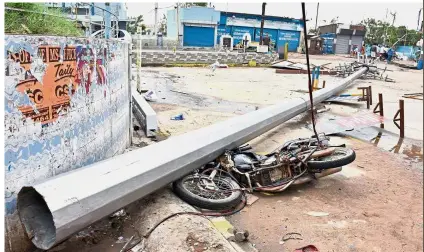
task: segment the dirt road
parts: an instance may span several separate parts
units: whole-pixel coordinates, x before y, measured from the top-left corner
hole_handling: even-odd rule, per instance
[[[422,135],[423,120],[422,115],[422,101],[405,99],[405,112],[406,136],[419,141],[413,148],[419,157],[412,160],[406,155],[400,155],[387,152],[385,147],[378,148],[368,143],[346,138],[333,138],[332,141],[343,142],[354,148],[357,154],[356,161],[339,173],[309,184],[290,189],[282,194],[274,196],[259,194],[260,200],[228,219],[236,228],[249,230],[252,235],[251,240],[256,246],[258,250],[263,252],[288,251],[310,244],[317,246],[322,251],[423,251],[423,222]],[[180,76],[172,85],[175,90],[204,97],[212,97],[235,103],[254,104],[261,107],[276,103],[282,100],[305,95],[298,90],[306,90],[306,75],[277,75],[273,69],[255,69],[241,68],[219,69],[212,74],[209,69],[169,68],[154,68],[149,70]],[[152,106],[159,111],[159,124],[162,130],[168,130],[173,135],[181,134],[240,114],[226,109],[217,110],[215,106],[187,106],[183,103],[166,104],[168,97]],[[386,117],[388,121],[384,127],[395,134],[399,132],[390,121],[397,109],[398,101],[404,93],[422,92],[423,74],[412,70],[402,71],[398,67],[389,65],[388,69],[394,71],[386,73],[397,82],[391,83],[375,80],[357,80],[345,93],[357,93],[357,87],[372,85],[374,100],[378,93],[384,93]],[[272,150],[287,139],[304,136],[308,136],[312,133],[305,127],[309,115],[300,115],[277,128],[251,141],[255,151],[264,152]],[[347,116],[360,111],[364,111],[365,103],[355,105],[325,105],[331,108],[330,113]],[[333,61],[336,66],[339,61],[353,61],[339,56],[330,57],[312,56],[312,64],[322,64]],[[289,240],[281,244],[282,237],[289,232],[300,232],[302,240]],[[182,112],[188,118],[184,121],[170,121],[170,116]],[[326,80],[327,85],[334,85],[340,79],[323,75],[320,80]],[[315,212],[329,214],[321,217],[310,216]],[[242,113],[252,108],[248,106]],[[294,57],[294,61],[303,61]]]
[[[349,140],[348,144],[356,150],[357,160],[349,166],[343,168],[343,172],[327,177],[306,185],[290,188],[284,193],[272,196],[259,194],[259,200],[251,206],[246,208],[239,214],[230,217],[230,223],[241,229],[247,229],[252,235],[251,241],[255,244],[259,251],[292,251],[297,248],[310,244],[317,246],[322,251],[423,251],[422,241],[423,237],[423,186],[422,171],[415,166],[423,164],[412,164],[400,159],[398,155],[383,151],[369,144],[354,140]],[[303,240],[288,240],[284,244],[280,242],[284,235],[291,232],[300,233]],[[329,215],[318,217],[308,215],[308,212],[321,212]]]

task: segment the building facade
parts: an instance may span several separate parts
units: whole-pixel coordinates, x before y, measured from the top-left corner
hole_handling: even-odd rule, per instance
[[[106,3],[97,2],[91,3],[74,3],[68,2],[64,3],[56,2],[48,2],[50,3],[45,3],[48,8],[59,8],[69,17],[78,21],[82,29],[86,31],[86,35],[89,35],[90,27],[91,26],[91,31],[94,32],[98,30],[103,29],[102,25],[108,25],[115,28],[117,21],[119,29],[126,30],[127,23],[130,21],[127,15],[127,8],[125,3],[113,2],[109,3],[109,7],[106,6]],[[106,9],[112,13],[108,22],[107,13]],[[90,24],[91,21],[93,24]]]
[[[356,25],[351,25],[348,27],[342,27],[341,24],[329,24],[331,25],[320,26],[318,31],[320,36],[324,39],[323,44],[323,49],[324,53],[348,54],[357,47],[360,52],[362,48],[365,38],[366,31],[364,26]]]
[[[260,41],[261,15],[231,12],[224,12],[213,9],[215,8],[197,7],[168,10],[167,15],[167,37],[178,39],[179,36],[183,46],[204,47],[213,47],[219,44],[220,37],[224,35],[230,35],[233,39],[233,45],[239,44],[242,40],[244,35],[248,33],[252,41]],[[263,34],[269,38],[276,49],[288,43],[289,51],[297,51],[301,44],[302,33],[303,29],[303,21],[299,19],[288,18],[272,16],[265,16]]]

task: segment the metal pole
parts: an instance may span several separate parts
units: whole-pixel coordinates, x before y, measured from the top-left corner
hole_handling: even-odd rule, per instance
[[[158,4],[156,1],[155,6],[155,18],[154,29],[153,34],[156,35],[157,33],[157,16],[158,8]]]
[[[319,3],[317,3],[316,19],[315,29],[315,33],[318,34],[317,29],[318,14],[319,12]]]
[[[90,22],[89,26],[89,30],[90,36],[93,32],[92,31],[92,23],[91,25],[92,21],[92,15],[91,11],[92,12],[91,8],[92,8],[91,4],[90,4],[88,12],[90,13],[88,13],[89,17],[89,24]]]
[[[261,20],[260,35],[260,45],[263,45],[263,30],[264,26],[265,12],[266,3],[264,1],[262,4],[262,13]]]
[[[385,46],[386,42],[386,39],[387,35],[388,25],[385,30],[385,35],[384,36],[383,43]],[[386,15],[385,22],[387,22],[388,9],[386,7]]]
[[[400,137],[403,138],[404,138],[404,100],[399,100],[400,114]]]
[[[105,27],[105,38],[108,39],[110,38],[110,32],[111,32],[109,27],[111,26],[110,4],[111,3],[105,3],[106,8],[106,12],[104,12],[105,16],[104,17],[104,21],[106,26]]]
[[[115,38],[118,38],[119,36],[119,17],[118,19],[119,15],[119,4],[121,3],[116,3],[115,10],[115,14],[116,12],[115,17]]]
[[[177,49],[180,45],[180,26],[179,11],[179,3],[177,3],[176,10],[177,26],[177,40],[178,42]]]
[[[105,160],[49,179],[36,185],[23,187],[18,194],[17,207],[20,219],[29,237],[38,248],[46,250],[87,226],[133,202],[161,188],[212,160],[218,157],[227,149],[232,149],[253,139],[294,117],[310,108],[309,95],[294,99],[277,104],[181,135],[170,138],[164,141]],[[366,73],[367,68],[363,67],[336,85],[314,92],[313,100],[315,105],[322,102],[345,89],[356,79]]]

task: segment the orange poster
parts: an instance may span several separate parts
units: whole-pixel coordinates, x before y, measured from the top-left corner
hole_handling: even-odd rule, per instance
[[[70,104],[70,92],[72,95],[77,88],[75,78],[77,73],[76,64],[76,47],[65,47],[63,50],[63,57],[62,62],[60,57],[61,51],[60,47],[47,46],[38,48],[38,59],[32,59],[30,54],[25,51],[13,54],[9,54],[9,59],[19,62],[21,67],[25,70],[25,75],[16,86],[16,90],[27,94],[36,109],[32,106],[22,106],[18,108],[26,117],[31,118],[36,122],[49,123],[55,121],[59,115],[59,111],[66,112]]]

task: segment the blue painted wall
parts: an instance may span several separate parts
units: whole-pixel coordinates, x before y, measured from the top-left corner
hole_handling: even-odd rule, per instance
[[[197,23],[195,22],[213,24],[217,25],[220,20],[220,12],[212,8],[196,7],[192,7],[190,8],[181,8],[179,11],[180,31],[180,35],[184,35],[184,28],[183,26],[184,22]],[[167,37],[172,38],[177,38],[177,29],[176,10],[172,9],[167,11]]]
[[[187,26],[185,25],[184,27],[183,46],[202,47],[214,47],[215,29],[214,27],[207,27]]]
[[[176,16],[176,12],[173,10],[168,10],[167,13],[167,37],[173,38],[177,38],[177,27]]]
[[[221,14],[220,23],[221,24],[226,24],[227,17],[228,18],[234,17],[241,18],[252,19],[261,20],[261,15],[252,14],[238,13],[227,12],[221,11],[220,16]],[[303,28],[303,21],[296,19],[280,17],[271,17],[267,16],[269,17],[265,17],[265,20],[274,21],[286,22],[291,23],[298,24],[302,26]]]
[[[217,43],[220,43],[220,38],[222,35],[231,34],[231,27],[229,26],[222,25],[222,24],[217,27]]]
[[[299,31],[295,31],[279,30],[278,33],[278,40],[277,45],[278,47],[285,46],[286,43],[288,43],[288,49],[291,53],[292,52],[296,51],[299,46],[300,40],[300,33]]]
[[[270,38],[272,42],[273,42],[275,46],[277,45],[278,31],[277,29],[270,29],[264,28],[263,31],[264,37],[266,33]],[[255,28],[255,36],[254,41],[260,41],[260,28]]]
[[[421,48],[414,46],[397,46],[395,51],[401,53],[411,59],[415,57],[415,53]]]
[[[235,45],[239,43],[243,40],[243,36],[245,33],[249,33],[250,34],[252,39],[254,38],[254,28],[252,27],[246,27],[236,26],[232,26],[231,29],[231,34],[233,38],[234,44]]]
[[[212,8],[196,7],[192,7],[190,8],[186,8],[180,9],[181,13],[181,14],[180,18],[182,22],[187,21],[201,21],[210,22],[215,24],[219,23],[220,19],[220,12]]]
[[[217,11],[212,8],[198,7],[194,7],[190,8],[184,8],[180,9],[180,34],[184,35],[183,23],[189,21],[190,23],[205,22],[217,24],[216,37],[216,42],[219,43],[222,34],[229,34],[233,36],[234,45],[238,44],[242,39],[242,35],[247,32],[250,33],[253,41],[259,41],[259,29],[257,25],[249,26],[232,26],[228,25],[228,19],[234,17],[240,19],[261,20],[261,15],[237,13]],[[265,28],[264,32],[269,34],[273,42],[277,45],[282,43],[289,42],[289,51],[296,51],[299,45],[300,33],[296,30],[303,26],[303,22],[300,20],[281,17],[266,17],[265,21],[275,21],[274,25],[278,24],[281,27],[278,29],[286,29],[287,31],[281,32],[277,29]],[[167,12],[167,29],[168,37],[173,38],[177,38],[176,10],[172,9]],[[292,28],[293,33],[289,33]],[[192,37],[188,39],[192,40]]]

